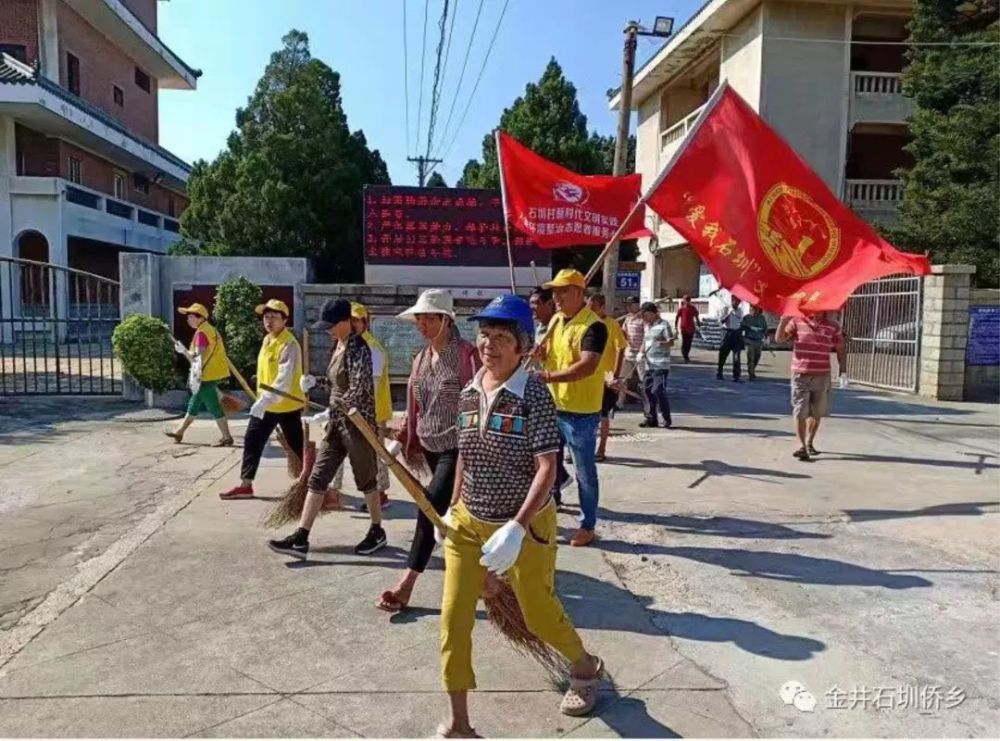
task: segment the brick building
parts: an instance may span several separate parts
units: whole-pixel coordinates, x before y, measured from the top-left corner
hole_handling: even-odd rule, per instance
[[[179,238],[178,218],[188,202],[185,195],[190,166],[158,144],[158,92],[161,88],[194,90],[200,73],[187,65],[157,37],[157,0],[0,0],[0,255],[44,261],[117,278],[119,251],[164,252]]]

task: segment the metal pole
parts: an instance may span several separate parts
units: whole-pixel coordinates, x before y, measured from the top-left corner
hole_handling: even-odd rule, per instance
[[[633,21],[624,28],[623,77],[620,99],[619,114],[614,163],[612,174],[616,176],[624,175],[627,162],[629,128],[638,26]],[[619,241],[615,240],[610,250],[605,254],[603,269],[603,290],[609,310],[615,311],[616,274],[618,269],[619,249]]]
[[[510,232],[508,213],[508,209],[504,173],[501,156],[500,135],[500,131],[498,128],[494,133],[500,180],[503,216],[510,273],[511,292],[516,294],[516,285],[514,261]]]

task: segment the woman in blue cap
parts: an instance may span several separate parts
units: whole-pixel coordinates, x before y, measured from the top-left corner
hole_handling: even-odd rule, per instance
[[[556,510],[551,494],[555,477],[559,436],[553,399],[546,385],[523,369],[523,360],[533,348],[534,323],[530,306],[525,299],[511,294],[500,296],[470,320],[479,321],[477,346],[484,366],[461,394],[459,424],[459,454],[454,495],[445,519],[449,529],[444,545],[445,573],[441,620],[442,677],[451,702],[451,721],[439,727],[439,737],[476,737],[468,717],[468,691],[476,687],[472,664],[472,632],[477,605],[488,575],[507,578],[515,591],[528,628],[565,657],[571,665],[571,685],[559,708],[567,715],[586,715],[594,708],[603,667],[601,660],[586,651],[554,590],[557,527]]]

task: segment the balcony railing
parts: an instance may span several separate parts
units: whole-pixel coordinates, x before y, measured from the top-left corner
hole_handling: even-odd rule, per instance
[[[899,180],[850,179],[846,181],[847,189],[847,201],[853,207],[859,207],[873,209],[896,209],[903,198],[903,186]]]
[[[665,148],[669,145],[682,139],[690,130],[696,121],[704,106],[700,106],[680,121],[676,123],[661,133],[661,149]]]
[[[142,208],[134,204],[122,201],[111,196],[75,183],[65,182],[65,201],[93,210],[102,212],[155,229],[175,233],[179,233],[179,224],[176,219],[167,215]]]
[[[853,72],[853,89],[856,94],[869,95],[902,95],[902,75],[898,73],[866,72]]]

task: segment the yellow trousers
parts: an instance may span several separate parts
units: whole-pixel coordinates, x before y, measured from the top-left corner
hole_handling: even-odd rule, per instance
[[[473,690],[476,686],[472,663],[472,633],[477,605],[485,583],[486,569],[480,565],[481,546],[501,525],[475,519],[461,501],[451,509],[451,520],[455,530],[444,544],[445,562],[445,577],[442,601],[441,629],[442,676],[445,689],[450,692]],[[506,575],[518,599],[528,627],[541,639],[558,651],[570,662],[576,662],[585,655],[582,640],[566,614],[554,588],[556,553],[557,522],[555,503],[550,503],[533,518],[516,562]]]

